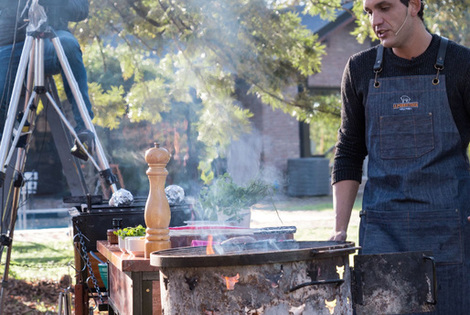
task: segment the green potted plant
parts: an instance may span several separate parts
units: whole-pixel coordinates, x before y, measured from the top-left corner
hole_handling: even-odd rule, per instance
[[[259,178],[254,179],[242,186],[235,183],[229,174],[225,174],[217,178],[208,186],[202,188],[199,195],[198,205],[204,219],[211,221],[222,221],[231,222],[240,225],[242,221],[248,222],[242,225],[249,226],[250,214],[250,208],[256,203],[273,193],[273,185],[266,182]]]

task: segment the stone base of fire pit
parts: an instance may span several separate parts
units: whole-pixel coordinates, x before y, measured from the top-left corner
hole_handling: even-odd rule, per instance
[[[353,243],[320,242],[303,242],[287,241],[269,245],[263,242],[256,242],[239,246],[214,246],[216,255],[205,255],[205,247],[198,247],[174,249],[156,252],[150,255],[150,264],[159,267],[162,310],[165,315],[170,314],[247,314],[339,314],[343,315],[352,314],[351,283],[348,253],[354,252]],[[261,243],[269,248],[257,247]]]

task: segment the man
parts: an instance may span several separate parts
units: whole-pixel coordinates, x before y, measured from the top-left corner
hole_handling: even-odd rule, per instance
[[[333,200],[336,216],[333,240],[345,240],[352,207],[361,181],[363,159],[368,155],[368,180],[364,190],[359,241],[362,254],[432,250],[437,263],[438,295],[438,314],[467,314],[470,307],[470,177],[467,149],[470,139],[470,50],[455,43],[430,34],[423,23],[423,3],[419,0],[364,0],[363,5],[381,45],[351,56],[345,69],[342,85],[342,122],[338,134],[337,148],[332,176]]]
[[[25,40],[28,14],[27,6],[31,2],[27,0],[0,0],[0,118],[0,132],[2,132],[11,96],[11,92],[23,46]],[[39,4],[44,7],[47,15],[47,21],[58,36],[71,69],[81,92],[90,117],[94,118],[88,94],[87,75],[82,58],[82,53],[78,42],[68,29],[68,21],[82,21],[88,16],[89,4],[87,0],[39,0]],[[51,40],[45,40],[44,56],[45,62],[45,73],[49,75],[62,73],[64,89],[68,99],[71,103],[76,125],[75,129],[79,134],[85,127],[72,92],[63,72]]]

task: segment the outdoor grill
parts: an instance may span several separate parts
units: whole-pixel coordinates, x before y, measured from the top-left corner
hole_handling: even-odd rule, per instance
[[[112,207],[105,203],[95,204],[90,203],[71,208],[69,212],[72,219],[73,229],[74,236],[79,230],[86,236],[85,240],[85,244],[88,251],[96,251],[96,242],[99,240],[107,240],[107,230],[113,228],[113,219],[117,218],[121,218],[123,227],[136,226],[140,224],[144,225],[144,214],[145,200],[138,200],[132,204],[128,206]]]
[[[145,222],[144,217],[146,198],[136,197],[133,203],[129,205],[121,205],[118,207],[110,206],[106,203],[101,202],[97,203],[89,203],[74,207],[69,210],[69,214],[72,218],[73,230],[75,236],[79,230],[86,236],[85,243],[89,251],[96,251],[96,240],[107,240],[107,230],[113,227],[112,221],[116,218],[122,219],[122,228],[140,225],[145,226]],[[179,226],[184,225],[186,220],[192,219],[192,211],[188,204],[179,204],[181,205],[170,206],[171,216],[170,227]]]
[[[354,309],[357,315],[383,314],[403,314],[415,312],[430,312],[434,310],[436,302],[435,267],[429,252],[392,253],[380,255],[363,255],[355,256],[354,268],[349,267],[349,256],[358,249],[350,242],[316,241],[274,241],[264,240],[245,244],[213,245],[214,254],[210,255],[206,254],[207,248],[203,246],[176,248],[155,252],[150,255],[150,264],[159,268],[162,314],[210,314],[214,315],[239,314],[284,314],[307,315],[338,314],[342,315],[353,314]]]
[[[275,242],[267,240],[237,245],[214,245],[215,255],[206,255],[206,247],[186,247],[160,251],[150,254],[151,265],[159,267],[160,274],[162,313],[166,315],[173,314],[251,314],[352,314],[351,278],[349,264],[349,255],[357,250],[352,242],[305,242],[291,241]]]

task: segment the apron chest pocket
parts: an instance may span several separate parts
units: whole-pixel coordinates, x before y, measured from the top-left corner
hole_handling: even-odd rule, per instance
[[[415,158],[422,156],[434,149],[434,142],[433,125],[432,112],[427,114],[411,115],[389,115],[380,117],[380,154],[382,159],[392,159]]]

